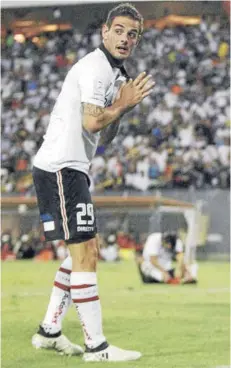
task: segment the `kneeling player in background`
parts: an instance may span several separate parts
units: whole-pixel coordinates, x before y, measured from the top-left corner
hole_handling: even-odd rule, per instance
[[[166,233],[153,233],[148,236],[143,248],[142,255],[137,255],[136,259],[141,277],[144,283],[166,283],[175,284],[184,283],[182,284],[191,283],[197,283],[197,272],[198,266],[196,263],[189,265],[186,264],[184,260],[183,243],[176,234]],[[171,263],[176,259],[176,273]]]

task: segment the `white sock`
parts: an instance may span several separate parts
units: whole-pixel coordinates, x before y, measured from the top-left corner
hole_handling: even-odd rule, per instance
[[[189,268],[190,273],[193,279],[197,280],[198,268],[198,264],[196,263],[194,263],[190,265]]]
[[[96,348],[106,340],[103,334],[101,306],[98,294],[97,277],[95,272],[71,272],[71,294],[72,300],[76,308],[82,327],[86,346],[92,349]]]
[[[41,325],[44,329],[46,333],[54,334],[58,332],[62,329],[62,323],[63,319],[66,314],[68,309],[72,302],[71,298],[70,287],[70,279],[72,267],[72,258],[69,256],[64,260],[56,274],[52,291],[49,303],[45,317]]]

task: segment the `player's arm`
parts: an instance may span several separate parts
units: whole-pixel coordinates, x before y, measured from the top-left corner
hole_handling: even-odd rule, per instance
[[[165,271],[165,269],[160,265],[158,261],[158,257],[153,255],[153,256],[150,257],[150,260],[153,266],[154,266],[162,272],[164,273]]]
[[[178,275],[181,279],[183,277],[186,269],[185,267],[184,260],[184,253],[182,252],[178,252],[176,255],[176,265],[177,277]]]
[[[184,260],[184,246],[182,241],[179,237],[176,242],[176,257],[175,255],[176,263],[176,273],[177,277],[178,277],[182,278],[184,275],[186,271],[186,268]]]
[[[95,133],[100,131],[104,129],[108,126],[113,123],[118,124],[118,120],[122,117],[122,115],[142,101],[144,98],[150,94],[154,86],[154,82],[150,83],[151,76],[146,76],[146,73],[141,73],[134,81],[130,80],[121,87],[120,96],[111,106],[107,107],[102,107],[88,103],[83,103],[83,125],[85,129],[91,133]]]
[[[151,262],[153,266],[154,266],[161,271],[163,275],[163,279],[166,284],[170,278],[170,276],[168,272],[159,264],[157,256],[151,256],[150,259]]]
[[[117,135],[120,125],[121,118],[134,107],[130,107],[132,108],[129,108],[122,114],[118,120],[114,121],[114,123],[109,125],[100,132],[100,144],[104,144],[106,145],[112,142],[116,135]],[[123,87],[126,83],[124,82],[121,86],[116,96],[115,101],[117,101],[121,96],[121,92]]]
[[[101,130],[100,135],[100,144],[102,144],[106,145],[112,142],[115,137],[117,134],[120,126],[120,122],[123,115],[130,111],[130,109],[127,109],[125,113],[121,115],[119,119],[112,124],[108,125],[105,129]],[[123,87],[126,83],[125,81],[121,86],[115,98],[115,102],[116,101],[121,97],[121,92]]]
[[[114,123],[109,125],[100,132],[100,144],[102,144],[106,145],[112,142],[115,137],[116,136],[119,129],[120,123],[120,119],[116,120],[118,121],[114,121]]]
[[[184,257],[184,253],[183,252],[179,252],[178,254],[177,252],[176,259],[177,262],[176,267],[176,274],[180,279],[184,280],[188,280],[193,279],[193,277],[191,273],[191,270],[189,265],[185,263]]]
[[[109,107],[106,108],[91,104],[87,103],[82,103],[83,109],[83,127],[88,131],[91,133],[95,133],[101,131],[107,127],[112,123],[116,123],[115,124],[119,122],[119,119],[125,111],[125,108],[118,103],[115,103]]]

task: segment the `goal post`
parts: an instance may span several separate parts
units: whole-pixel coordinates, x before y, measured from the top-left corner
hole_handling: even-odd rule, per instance
[[[196,249],[200,242],[200,222],[202,215],[200,203],[197,203],[190,208],[182,206],[165,206],[161,205],[156,210],[159,218],[161,231],[174,231],[178,233],[182,239],[184,243],[185,247],[185,261],[189,263],[193,262],[196,258]],[[150,222],[150,231],[153,225]]]

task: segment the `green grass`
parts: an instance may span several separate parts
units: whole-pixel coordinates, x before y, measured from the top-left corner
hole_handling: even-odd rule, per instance
[[[99,277],[100,293],[103,310],[104,330],[109,342],[122,347],[141,351],[143,355],[141,361],[122,363],[116,364],[123,368],[208,368],[229,365],[229,263],[201,263],[199,271],[199,284],[190,286],[168,285],[141,285],[134,262],[128,261],[118,264],[99,264]],[[31,345],[31,337],[35,331],[45,312],[54,275],[59,263],[54,262],[42,263],[18,261],[11,263],[3,263],[2,269],[2,368],[73,368],[93,365],[82,362],[81,357],[62,357],[52,351],[34,350]],[[82,334],[73,306],[67,316],[63,326],[63,332],[71,339],[82,344]],[[93,363],[94,368],[115,367],[115,363]]]

